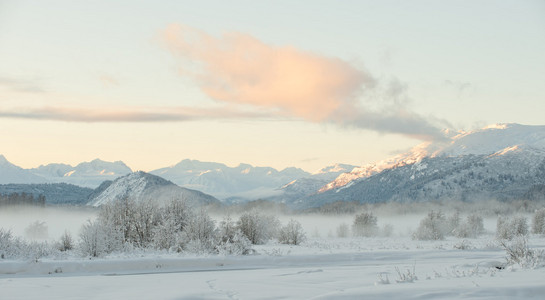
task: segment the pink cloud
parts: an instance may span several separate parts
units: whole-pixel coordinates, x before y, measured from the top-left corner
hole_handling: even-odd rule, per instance
[[[249,105],[256,108],[264,108],[276,115],[287,115],[314,122],[326,122],[348,127],[362,128],[381,132],[402,134],[420,139],[442,138],[441,130],[426,118],[412,112],[406,108],[403,100],[407,86],[396,80],[387,87],[381,87],[371,74],[364,70],[356,68],[346,61],[300,50],[290,46],[277,46],[269,45],[249,35],[235,32],[226,33],[219,37],[212,36],[205,32],[182,24],[171,24],[161,32],[162,40],[170,52],[181,59],[183,68],[180,74],[192,78],[206,95],[219,102]],[[382,95],[383,99],[379,99],[369,106],[375,109],[367,109],[360,100],[367,91],[375,95]],[[448,126],[448,122],[433,119],[434,123]]]
[[[183,74],[188,75],[197,81],[202,91],[212,99],[219,101],[242,104],[247,104],[279,110],[297,117],[316,122],[328,120],[331,116],[340,110],[350,110],[356,107],[356,97],[362,89],[373,86],[376,82],[371,75],[364,71],[355,68],[341,59],[323,56],[303,51],[287,46],[279,47],[268,45],[248,35],[239,33],[229,33],[217,38],[197,29],[178,24],[171,24],[162,33],[162,37],[171,52],[185,61],[197,65],[184,70]]]

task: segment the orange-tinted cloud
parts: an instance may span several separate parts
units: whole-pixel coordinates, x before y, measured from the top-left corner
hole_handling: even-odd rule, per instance
[[[343,126],[362,128],[383,132],[403,134],[422,139],[433,139],[442,137],[441,130],[425,118],[406,109],[401,98],[407,87],[397,80],[383,91],[377,91],[379,85],[372,75],[364,70],[356,68],[346,61],[299,50],[293,47],[268,45],[249,35],[235,32],[224,34],[220,37],[215,37],[198,29],[179,24],[170,24],[161,34],[162,39],[168,49],[184,63],[180,74],[194,79],[204,93],[214,100],[221,102],[250,105],[254,107],[265,108],[277,114],[294,116],[308,121],[333,123]],[[360,101],[365,92],[382,95],[377,103],[366,103],[369,108],[363,106],[364,101]]]
[[[182,58],[188,63],[197,64],[182,72],[196,79],[202,91],[214,100],[233,103],[254,105],[279,110],[312,121],[327,121],[336,111],[355,108],[357,96],[361,90],[374,85],[375,81],[371,75],[364,71],[355,68],[345,61],[298,50],[292,47],[279,47],[268,45],[248,35],[237,33],[228,33],[219,38],[214,37],[202,31],[181,24],[172,24],[162,32],[163,39],[172,53]]]

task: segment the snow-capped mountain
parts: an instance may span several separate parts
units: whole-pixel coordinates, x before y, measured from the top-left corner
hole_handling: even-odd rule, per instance
[[[350,183],[379,173],[384,170],[413,164],[427,157],[450,156],[490,154],[520,145],[534,148],[545,149],[545,126],[531,126],[516,124],[494,124],[478,130],[466,132],[455,132],[445,131],[446,140],[434,142],[426,142],[415,147],[408,152],[386,160],[353,169],[351,172],[342,174],[334,180],[320,189],[319,192],[340,188]]]
[[[14,183],[12,184],[33,183],[45,183],[44,179],[40,177],[35,175],[31,172],[29,170],[23,169],[11,163],[2,155],[0,155],[0,184],[7,184]]]
[[[43,182],[61,182],[73,184],[86,187],[96,188],[104,181],[109,180],[113,180],[121,176],[123,176],[132,172],[130,168],[121,161],[111,162],[103,161],[99,159],[88,162],[83,162],[74,167],[66,164],[52,164],[44,165],[29,170],[30,172],[43,178]]]
[[[281,171],[268,167],[255,167],[248,164],[241,164],[236,167],[229,167],[221,163],[205,162],[186,159],[173,166],[152,171],[150,173],[170,180],[183,187],[199,190],[212,195],[221,199],[232,198],[240,198],[253,200],[260,198],[265,198],[278,193],[276,189],[294,180],[312,175],[298,168],[287,168]]]
[[[471,132],[465,132],[454,135],[446,142],[421,145],[409,153],[395,158],[385,163],[376,163],[374,167],[357,168],[348,174],[341,175],[326,188],[311,196],[299,199],[291,204],[301,208],[319,206],[329,202],[342,201],[374,202],[397,201],[446,200],[454,199],[467,201],[483,199],[522,199],[530,193],[535,197],[545,183],[545,126],[527,126],[515,124],[499,124]],[[354,177],[347,180],[349,174]]]
[[[278,189],[279,193],[266,199],[281,202],[288,203],[294,200],[313,194],[329,182],[340,175],[353,170],[356,166],[345,164],[336,164],[334,165],[328,166],[321,169],[306,177],[294,180]]]
[[[219,202],[216,198],[198,191],[193,190],[180,187],[173,183],[158,176],[139,171],[118,178],[112,182],[108,181],[102,184],[89,199],[88,205],[93,206],[100,206],[126,197],[136,201],[153,201],[158,204],[165,203],[174,199],[179,199],[184,200],[194,205],[198,205],[209,204]]]

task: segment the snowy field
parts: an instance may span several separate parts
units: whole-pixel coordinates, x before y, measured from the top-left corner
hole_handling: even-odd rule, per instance
[[[541,299],[545,293],[545,268],[523,268],[517,265],[504,267],[506,260],[505,251],[496,246],[492,239],[462,240],[453,238],[442,241],[429,242],[415,241],[405,238],[358,238],[328,239],[312,238],[300,246],[289,246],[272,243],[255,247],[256,254],[247,256],[187,256],[169,253],[140,253],[111,255],[100,259],[65,258],[45,259],[34,261],[1,261],[0,266],[0,292],[3,299],[343,299],[367,298],[372,299],[511,299],[530,298]],[[545,239],[533,237],[529,241],[532,248],[545,249]],[[462,245],[469,249],[458,249]]]
[[[0,260],[0,299],[514,299],[529,298],[542,299],[545,292],[545,262],[538,262],[531,267],[514,264],[507,265],[506,252],[494,238],[495,218],[485,219],[486,234],[474,239],[448,238],[438,241],[420,241],[411,239],[409,233],[415,230],[424,214],[396,216],[379,216],[379,228],[389,223],[394,228],[391,237],[353,237],[341,238],[335,237],[335,230],[341,223],[350,224],[353,220],[348,217],[330,217],[306,215],[295,216],[304,226],[308,239],[299,246],[285,245],[272,241],[264,245],[253,246],[254,254],[237,256],[183,254],[154,250],[137,250],[127,253],[112,253],[100,258],[85,258],[74,252],[64,252],[53,257],[40,258],[36,260]],[[83,210],[68,215],[64,222],[44,214],[40,215],[50,227],[49,238],[56,239],[62,232],[62,223],[75,229],[87,219],[94,217],[94,212]],[[0,219],[0,227],[9,224],[14,233],[24,233],[24,227],[36,219],[36,215],[26,214],[18,219]],[[545,237],[530,234],[528,242],[531,249],[545,249]],[[281,217],[283,222],[292,217]]]

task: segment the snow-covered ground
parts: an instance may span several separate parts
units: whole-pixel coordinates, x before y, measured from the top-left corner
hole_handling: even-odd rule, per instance
[[[541,262],[534,268],[506,264],[506,252],[499,246],[494,236],[497,217],[484,218],[485,234],[476,239],[461,239],[452,237],[439,241],[413,241],[410,236],[427,212],[411,214],[378,214],[378,224],[380,228],[391,224],[392,230],[390,237],[356,238],[338,238],[336,229],[342,224],[352,225],[353,215],[339,216],[307,215],[279,216],[283,224],[293,217],[304,226],[308,239],[300,246],[291,246],[270,242],[265,245],[254,246],[255,254],[242,256],[200,255],[163,252],[154,250],[136,250],[125,253],[114,253],[104,257],[91,259],[83,257],[75,250],[37,259],[0,259],[0,299],[283,299],[499,299],[542,298],[545,293],[545,262]],[[14,235],[23,236],[27,226],[36,220],[44,221],[49,228],[48,241],[57,240],[67,228],[76,238],[81,224],[96,217],[96,210],[48,209],[0,210],[0,228],[10,229]],[[545,249],[545,236],[530,235],[529,244],[532,249]],[[222,216],[214,216],[218,222]]]
[[[515,265],[504,268],[506,253],[495,244],[493,236],[489,235],[476,239],[463,240],[455,238],[439,241],[416,241],[406,238],[311,238],[301,246],[290,246],[273,243],[255,247],[256,254],[245,256],[192,256],[161,252],[137,252],[130,254],[114,254],[104,258],[90,260],[71,256],[33,261],[0,261],[0,299],[7,299],[439,299],[500,299],[541,298],[545,293],[545,268],[525,268]],[[545,237],[532,236],[529,240],[531,248],[545,249]]]

